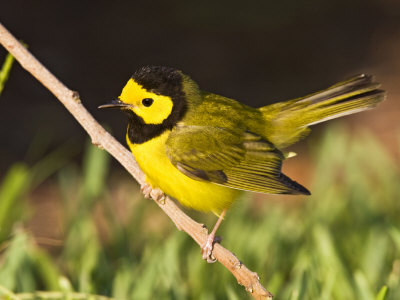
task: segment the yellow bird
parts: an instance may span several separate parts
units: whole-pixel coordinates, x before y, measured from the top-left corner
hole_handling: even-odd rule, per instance
[[[202,248],[203,258],[212,261],[211,256],[216,231],[227,210],[236,199],[240,190],[271,194],[311,194],[308,190],[282,173],[281,166],[285,156],[284,149],[306,136],[310,131],[309,126],[339,117],[373,108],[384,99],[385,94],[373,80],[371,76],[360,75],[332,86],[325,90],[303,97],[258,108],[252,108],[235,100],[201,90],[191,78],[180,71],[170,67],[148,66],[140,69],[129,79],[118,99],[99,108],[116,107],[127,113],[129,120],[126,137],[129,146],[136,160],[146,176],[147,185],[142,188],[147,197],[153,188],[159,188],[166,194],[176,199],[185,206],[200,211],[214,213],[220,217]]]

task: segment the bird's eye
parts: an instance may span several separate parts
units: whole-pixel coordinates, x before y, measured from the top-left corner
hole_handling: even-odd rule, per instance
[[[146,107],[148,107],[152,105],[154,101],[152,98],[145,98],[142,100],[142,104]]]

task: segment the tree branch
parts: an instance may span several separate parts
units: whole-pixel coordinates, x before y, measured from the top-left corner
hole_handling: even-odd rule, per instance
[[[134,159],[131,153],[103,128],[99,124],[85,108],[81,103],[78,93],[69,89],[52,74],[22,45],[10,34],[4,26],[0,22],[0,42],[15,58],[21,65],[25,69],[30,73],[47,88],[50,92],[54,94],[86,131],[89,135],[93,144],[107,151],[142,185],[145,183],[145,178],[143,173]],[[220,245],[215,243],[213,252],[213,256],[231,272],[236,278],[239,284],[243,285],[250,294],[256,299],[272,299],[272,294],[267,291],[260,283],[258,275],[250,270],[238,260],[235,255]],[[155,201],[159,206],[171,219],[179,230],[183,230],[193,238],[197,244],[202,245],[206,242],[208,232],[203,225],[194,221],[181,210],[177,206],[168,196],[164,201]]]

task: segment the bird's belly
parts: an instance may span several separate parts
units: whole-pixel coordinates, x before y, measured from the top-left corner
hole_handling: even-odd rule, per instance
[[[146,175],[146,180],[153,188],[158,187],[166,194],[176,199],[185,206],[201,211],[207,212],[211,211],[218,214],[224,209],[229,207],[238,195],[239,191],[208,182],[195,180],[190,178],[179,171],[170,161],[165,152],[165,143],[168,136],[169,132],[165,132],[160,136],[153,139],[142,144],[132,144],[128,139],[128,144],[134,156],[140,167]]]

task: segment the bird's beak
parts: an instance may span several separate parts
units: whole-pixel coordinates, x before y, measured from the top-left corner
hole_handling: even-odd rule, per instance
[[[131,105],[129,104],[123,103],[122,101],[118,99],[114,99],[109,103],[101,105],[98,107],[99,109],[106,108],[123,108],[128,107]]]

